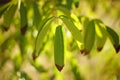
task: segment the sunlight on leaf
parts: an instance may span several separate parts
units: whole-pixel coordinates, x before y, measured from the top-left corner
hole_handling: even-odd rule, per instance
[[[33,54],[33,57],[36,58],[40,53],[39,52],[43,42],[44,38],[46,34],[50,28],[50,25],[55,18],[56,17],[53,17],[49,18],[47,22],[41,27],[43,27],[38,33],[38,37],[37,35],[35,46],[35,50]]]

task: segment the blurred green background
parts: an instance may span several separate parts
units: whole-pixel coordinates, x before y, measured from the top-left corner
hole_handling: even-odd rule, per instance
[[[108,39],[106,42],[104,46],[102,51],[98,52],[97,50],[93,48],[91,52],[92,53],[90,56],[81,54],[79,48],[77,44],[71,35],[69,31],[66,31],[65,34],[66,35],[65,42],[66,51],[65,52],[65,65],[62,71],[60,73],[56,68],[54,62],[54,48],[53,44],[54,36],[55,29],[54,28],[58,23],[57,21],[53,23],[51,28],[49,32],[46,36],[42,45],[43,45],[41,49],[39,57],[34,61],[33,62],[32,56],[33,50],[34,52],[35,40],[36,38],[38,33],[39,27],[45,19],[50,17],[53,16],[58,16],[61,14],[68,16],[68,15],[73,14],[79,19],[79,18],[84,17],[91,19],[96,19],[96,18],[104,22],[104,24],[108,25],[109,26],[118,33],[118,34],[120,38],[120,0],[0,0],[0,80],[69,80],[120,80],[120,50],[116,55],[116,53],[110,41]],[[25,15],[21,17],[20,13]],[[20,7],[24,7],[21,11]]]

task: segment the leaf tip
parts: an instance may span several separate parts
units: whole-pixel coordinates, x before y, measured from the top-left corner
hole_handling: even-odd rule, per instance
[[[60,72],[61,72],[64,66],[62,66],[55,64],[55,65]]]
[[[36,51],[34,51],[32,55],[33,61],[34,59],[34,62],[37,57],[35,54]]]
[[[89,51],[88,51],[84,49],[79,51],[81,52],[81,54],[85,55],[89,54]]]
[[[97,50],[100,51],[104,48],[102,47],[98,47]]]
[[[27,24],[21,28],[21,34],[24,35],[25,35],[25,34],[27,30]]]
[[[114,46],[116,51],[117,54],[120,50],[120,45],[116,46]]]

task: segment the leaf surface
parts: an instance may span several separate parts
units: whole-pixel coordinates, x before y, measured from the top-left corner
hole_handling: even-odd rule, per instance
[[[64,41],[63,37],[62,26],[60,25],[56,27],[55,35],[54,42],[54,58],[55,64],[58,70],[61,71],[64,65]]]
[[[84,25],[84,45],[86,52],[90,52],[94,44],[95,38],[95,25],[93,20],[89,22],[88,23],[85,27]]]
[[[42,29],[39,30],[36,40],[35,46],[35,50],[33,54],[33,58],[36,58],[40,53],[39,52],[41,48],[43,41],[45,37],[46,34],[47,36],[47,33],[50,28],[50,26],[52,22],[55,18],[56,17],[52,17],[48,19],[44,25],[42,25]]]
[[[83,38],[81,33],[79,29],[78,31],[78,29],[74,24],[71,19],[68,18],[64,16],[59,17],[61,18],[61,19],[67,27],[73,36],[73,38],[77,40],[81,43],[83,42]]]

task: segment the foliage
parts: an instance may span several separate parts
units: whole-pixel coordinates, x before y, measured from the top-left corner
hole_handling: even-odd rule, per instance
[[[102,0],[48,0],[8,0],[4,1],[0,1],[0,79],[5,80],[25,80],[64,80],[68,79],[73,80],[119,80],[120,74],[120,62],[119,64],[120,58],[120,28],[115,25],[117,27],[108,27],[112,25],[106,22],[105,18],[107,19],[106,15],[109,11],[108,19],[113,16],[115,18],[111,18],[117,22],[119,22],[119,7],[115,6],[115,4],[119,6],[119,2],[111,0],[108,1]],[[110,6],[113,5],[113,7]],[[110,22],[112,21],[107,21]]]

